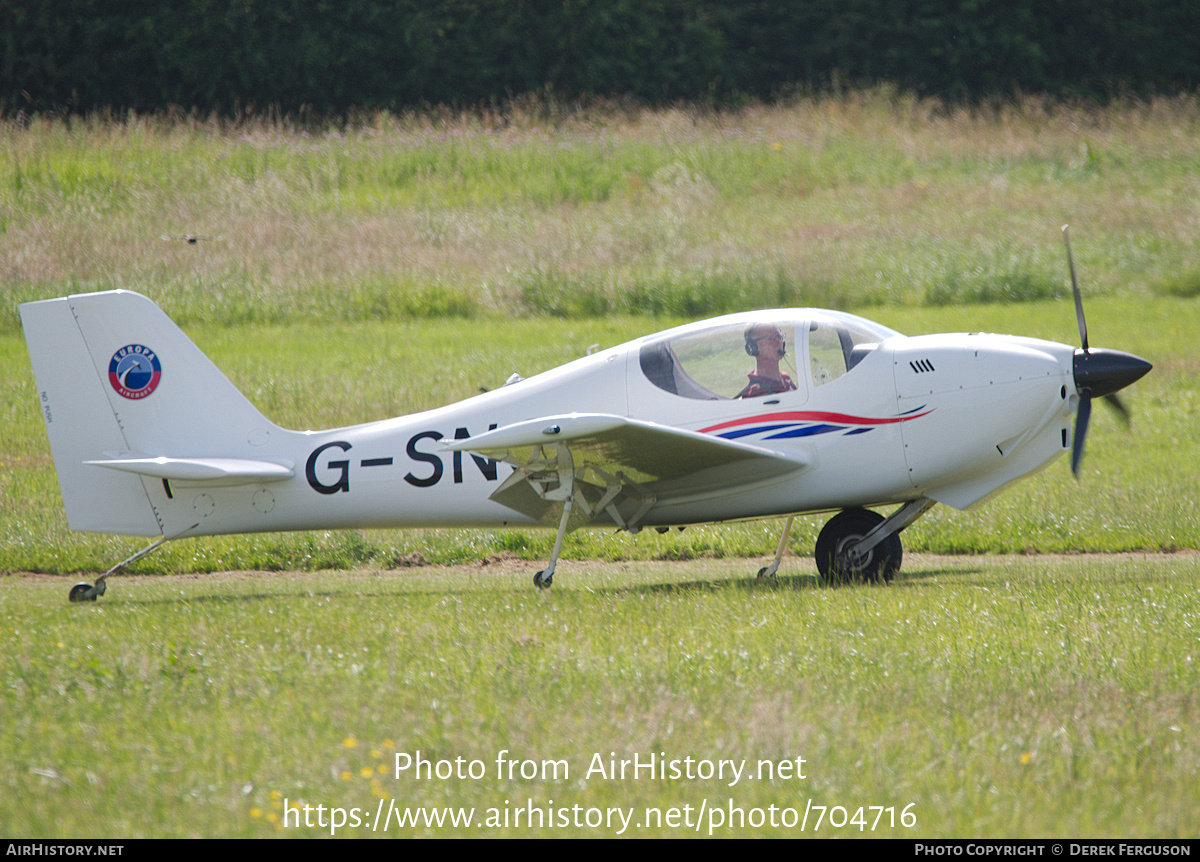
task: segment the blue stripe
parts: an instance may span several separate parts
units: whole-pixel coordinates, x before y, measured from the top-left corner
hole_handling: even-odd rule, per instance
[[[801,428],[795,430],[773,435],[766,439],[785,439],[796,438],[819,435],[836,431],[842,430],[847,426],[839,425],[820,424]]]
[[[719,436],[726,439],[735,439],[756,434],[769,432],[784,428],[793,427],[796,423],[781,424],[764,426],[760,426],[732,431],[718,435]]]

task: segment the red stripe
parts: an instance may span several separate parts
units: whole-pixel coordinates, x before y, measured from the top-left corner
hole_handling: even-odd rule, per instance
[[[879,418],[858,417],[839,413],[816,411],[795,411],[766,414],[729,421],[702,429],[699,433],[707,433],[749,424],[784,421],[815,421],[874,426],[900,423],[927,415],[933,410],[929,410],[922,413],[897,417]]]

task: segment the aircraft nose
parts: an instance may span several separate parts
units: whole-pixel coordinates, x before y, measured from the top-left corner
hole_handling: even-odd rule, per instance
[[[1151,370],[1152,364],[1137,356],[1123,351],[1100,348],[1093,348],[1089,350],[1074,350],[1073,371],[1077,391],[1090,390],[1092,397],[1100,397],[1112,394],[1135,382]]]

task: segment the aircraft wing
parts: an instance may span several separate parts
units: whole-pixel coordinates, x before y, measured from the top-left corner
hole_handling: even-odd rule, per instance
[[[573,471],[576,489],[583,493],[585,519],[606,510],[619,525],[630,527],[656,503],[672,503],[734,493],[808,468],[812,462],[800,453],[773,450],[662,425],[606,414],[574,414],[539,418],[509,425],[469,438],[447,442],[447,450],[472,452],[512,464],[518,469],[490,498],[529,516],[551,522],[553,502],[564,498],[554,494],[566,471]]]

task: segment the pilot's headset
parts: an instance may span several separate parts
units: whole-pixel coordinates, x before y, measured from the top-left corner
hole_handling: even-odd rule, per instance
[[[758,323],[752,323],[747,326],[744,331],[744,344],[746,353],[753,357],[758,357],[758,338],[762,331],[770,327],[768,324]],[[786,339],[780,330],[782,348],[781,353],[781,358],[787,355]]]

